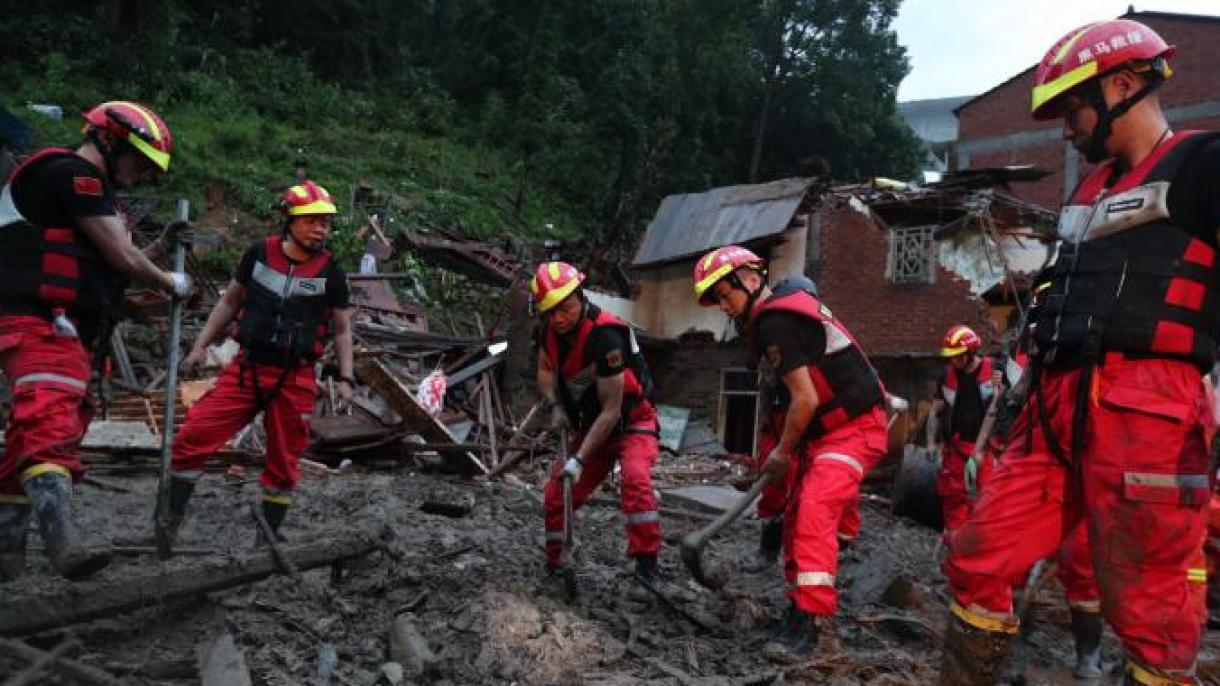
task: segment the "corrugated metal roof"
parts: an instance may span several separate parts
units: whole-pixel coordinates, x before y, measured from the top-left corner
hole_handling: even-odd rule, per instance
[[[733,243],[743,243],[779,234],[787,228],[813,182],[805,178],[791,178],[763,184],[722,187],[701,193],[672,195],[665,198],[648,228],[633,260],[633,266],[642,267],[696,256],[714,248]]]

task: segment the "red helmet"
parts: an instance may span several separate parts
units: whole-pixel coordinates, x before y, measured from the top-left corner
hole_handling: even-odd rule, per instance
[[[940,352],[940,357],[952,357],[969,352],[974,353],[980,349],[982,342],[981,338],[969,327],[962,325],[958,325],[953,327],[947,332],[942,340],[942,348]]]
[[[577,289],[585,279],[585,275],[569,263],[557,261],[540,263],[529,285],[531,294],[538,312],[545,313],[551,310]]]
[[[761,270],[765,263],[763,259],[748,249],[735,245],[728,245],[709,252],[696,262],[693,275],[694,291],[700,305],[706,307],[715,306],[715,301],[712,297],[712,289],[715,284],[741,267],[750,267]]]
[[[306,215],[330,215],[337,214],[337,209],[329,193],[321,186],[309,180],[305,180],[300,184],[289,188],[282,198],[280,203],[284,213],[290,217]]]
[[[153,110],[133,102],[125,101],[110,101],[96,106],[83,114],[88,123],[86,128],[94,128],[107,130],[116,137],[129,143],[155,165],[165,173],[168,169],[173,148],[173,137],[167,125]]]
[[[1039,63],[1035,73],[1031,111],[1035,120],[1054,119],[1057,115],[1055,104],[1059,98],[1078,85],[1130,62],[1146,62],[1165,79],[1173,74],[1167,62],[1176,52],[1176,47],[1166,43],[1162,37],[1143,23],[1127,19],[1114,19],[1085,25],[1069,33],[1054,44]]]

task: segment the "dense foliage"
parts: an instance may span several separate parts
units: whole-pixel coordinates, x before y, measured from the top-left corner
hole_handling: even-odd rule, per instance
[[[920,146],[895,113],[895,90],[908,66],[890,25],[900,0],[219,0],[207,3],[178,0],[4,0],[4,40],[0,42],[0,101],[18,113],[26,102],[58,102],[68,115],[60,126],[39,123],[45,142],[74,141],[74,113],[102,99],[142,99],[160,109],[182,142],[164,192],[201,198],[207,185],[223,185],[227,200],[245,212],[266,216],[270,203],[269,183],[290,176],[295,159],[304,155],[315,178],[340,191],[361,180],[405,200],[398,225],[441,226],[484,236],[582,236],[594,247],[588,254],[618,257],[629,251],[664,194],[794,175],[827,162],[835,179],[850,181],[871,175],[910,176],[916,169]]]

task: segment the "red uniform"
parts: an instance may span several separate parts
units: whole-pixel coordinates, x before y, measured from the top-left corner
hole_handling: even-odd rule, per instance
[[[67,149],[46,149],[34,155],[17,168],[0,196],[0,368],[8,379],[12,394],[12,411],[6,431],[6,449],[0,463],[0,495],[7,502],[25,502],[21,482],[44,471],[53,471],[79,479],[85,471],[79,456],[79,445],[91,417],[87,391],[91,362],[90,352],[104,316],[116,318],[123,289],[76,223],[76,217],[118,214],[110,184],[96,167]],[[52,323],[57,313],[62,315],[59,328]]]
[[[784,566],[788,594],[800,611],[813,615],[830,616],[838,610],[835,583],[840,534],[858,532],[859,483],[885,452],[888,438],[883,389],[877,375],[849,333],[817,298],[803,289],[778,286],[770,298],[756,305],[749,320],[757,354],[766,355],[775,371],[782,376],[803,368],[809,375],[819,402],[790,468],[784,515]]]
[[[215,386],[192,407],[173,444],[172,473],[176,479],[193,482],[202,476],[206,460],[263,410],[266,436],[266,463],[260,481],[266,495],[285,500],[299,481],[299,456],[308,443],[316,388],[314,362],[323,351],[332,309],[348,307],[346,277],[323,250],[303,262],[293,262],[284,254],[281,237],[270,237],[247,250],[235,278],[246,288],[246,299],[237,318],[235,336],[244,348],[237,358],[226,367]]]
[[[957,532],[946,567],[957,616],[979,629],[1011,632],[1011,589],[1033,562],[1054,552],[1071,529],[1081,523],[1088,527],[1103,612],[1133,662],[1135,677],[1149,683],[1147,673],[1174,683],[1189,683],[1203,624],[1205,577],[1202,542],[1209,490],[1208,457],[1201,417],[1201,370],[1211,366],[1216,344],[1212,331],[1220,313],[1216,289],[1218,273],[1214,228],[1220,221],[1210,186],[1190,186],[1195,174],[1214,174],[1220,155],[1214,136],[1180,133],[1167,139],[1135,169],[1118,175],[1111,159],[1083,181],[1061,218],[1062,243],[1045,303],[1039,310],[1032,335],[1043,366],[1030,397],[1011,430],[1011,442],[968,523]],[[1172,194],[1175,186],[1201,191]]]
[[[591,304],[572,336],[562,338],[548,327],[544,333],[542,353],[555,369],[558,394],[568,417],[577,432],[567,450],[576,451],[601,409],[597,396],[596,381],[597,376],[624,376],[623,403],[619,428],[590,455],[583,456],[583,466],[580,476],[572,485],[573,512],[583,504],[618,462],[621,468],[621,506],[626,519],[628,554],[633,557],[656,557],[660,547],[660,522],[657,502],[652,486],[651,471],[659,454],[657,414],[649,396],[650,380],[629,325]],[[544,489],[545,553],[551,567],[560,566],[564,536],[562,481],[563,464],[558,460]]]
[[[783,514],[786,508],[789,496],[795,485],[797,470],[789,470],[784,480],[771,482],[761,491],[756,513],[760,519],[768,520]],[[777,446],[782,433],[784,411],[778,411],[773,414],[761,429],[758,444],[758,454],[755,460],[755,465],[758,470],[762,469],[769,454]],[[850,543],[858,537],[862,521],[859,509],[859,494],[843,511],[837,532],[840,543]]]
[[[966,522],[973,504],[967,490],[965,476],[966,464],[975,451],[977,436],[987,407],[996,392],[991,380],[994,362],[991,357],[981,357],[979,367],[973,371],[959,372],[951,365],[947,366],[936,397],[946,403],[950,411],[950,435],[944,446],[936,487],[941,498],[946,533],[951,533]],[[991,470],[980,465],[981,479],[987,479]]]

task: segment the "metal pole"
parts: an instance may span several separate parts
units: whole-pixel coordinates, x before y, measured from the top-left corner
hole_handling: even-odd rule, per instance
[[[181,332],[181,323],[183,302],[175,297],[170,304],[170,332],[165,386],[166,392],[165,413],[162,427],[161,466],[154,521],[156,548],[160,559],[167,559],[173,555],[168,529],[169,516],[168,507],[169,473],[171,464],[174,430]],[[181,241],[176,241],[174,247],[173,270],[180,273],[184,270],[185,248]],[[187,199],[180,198],[177,204],[179,221],[189,221],[189,204]]]

